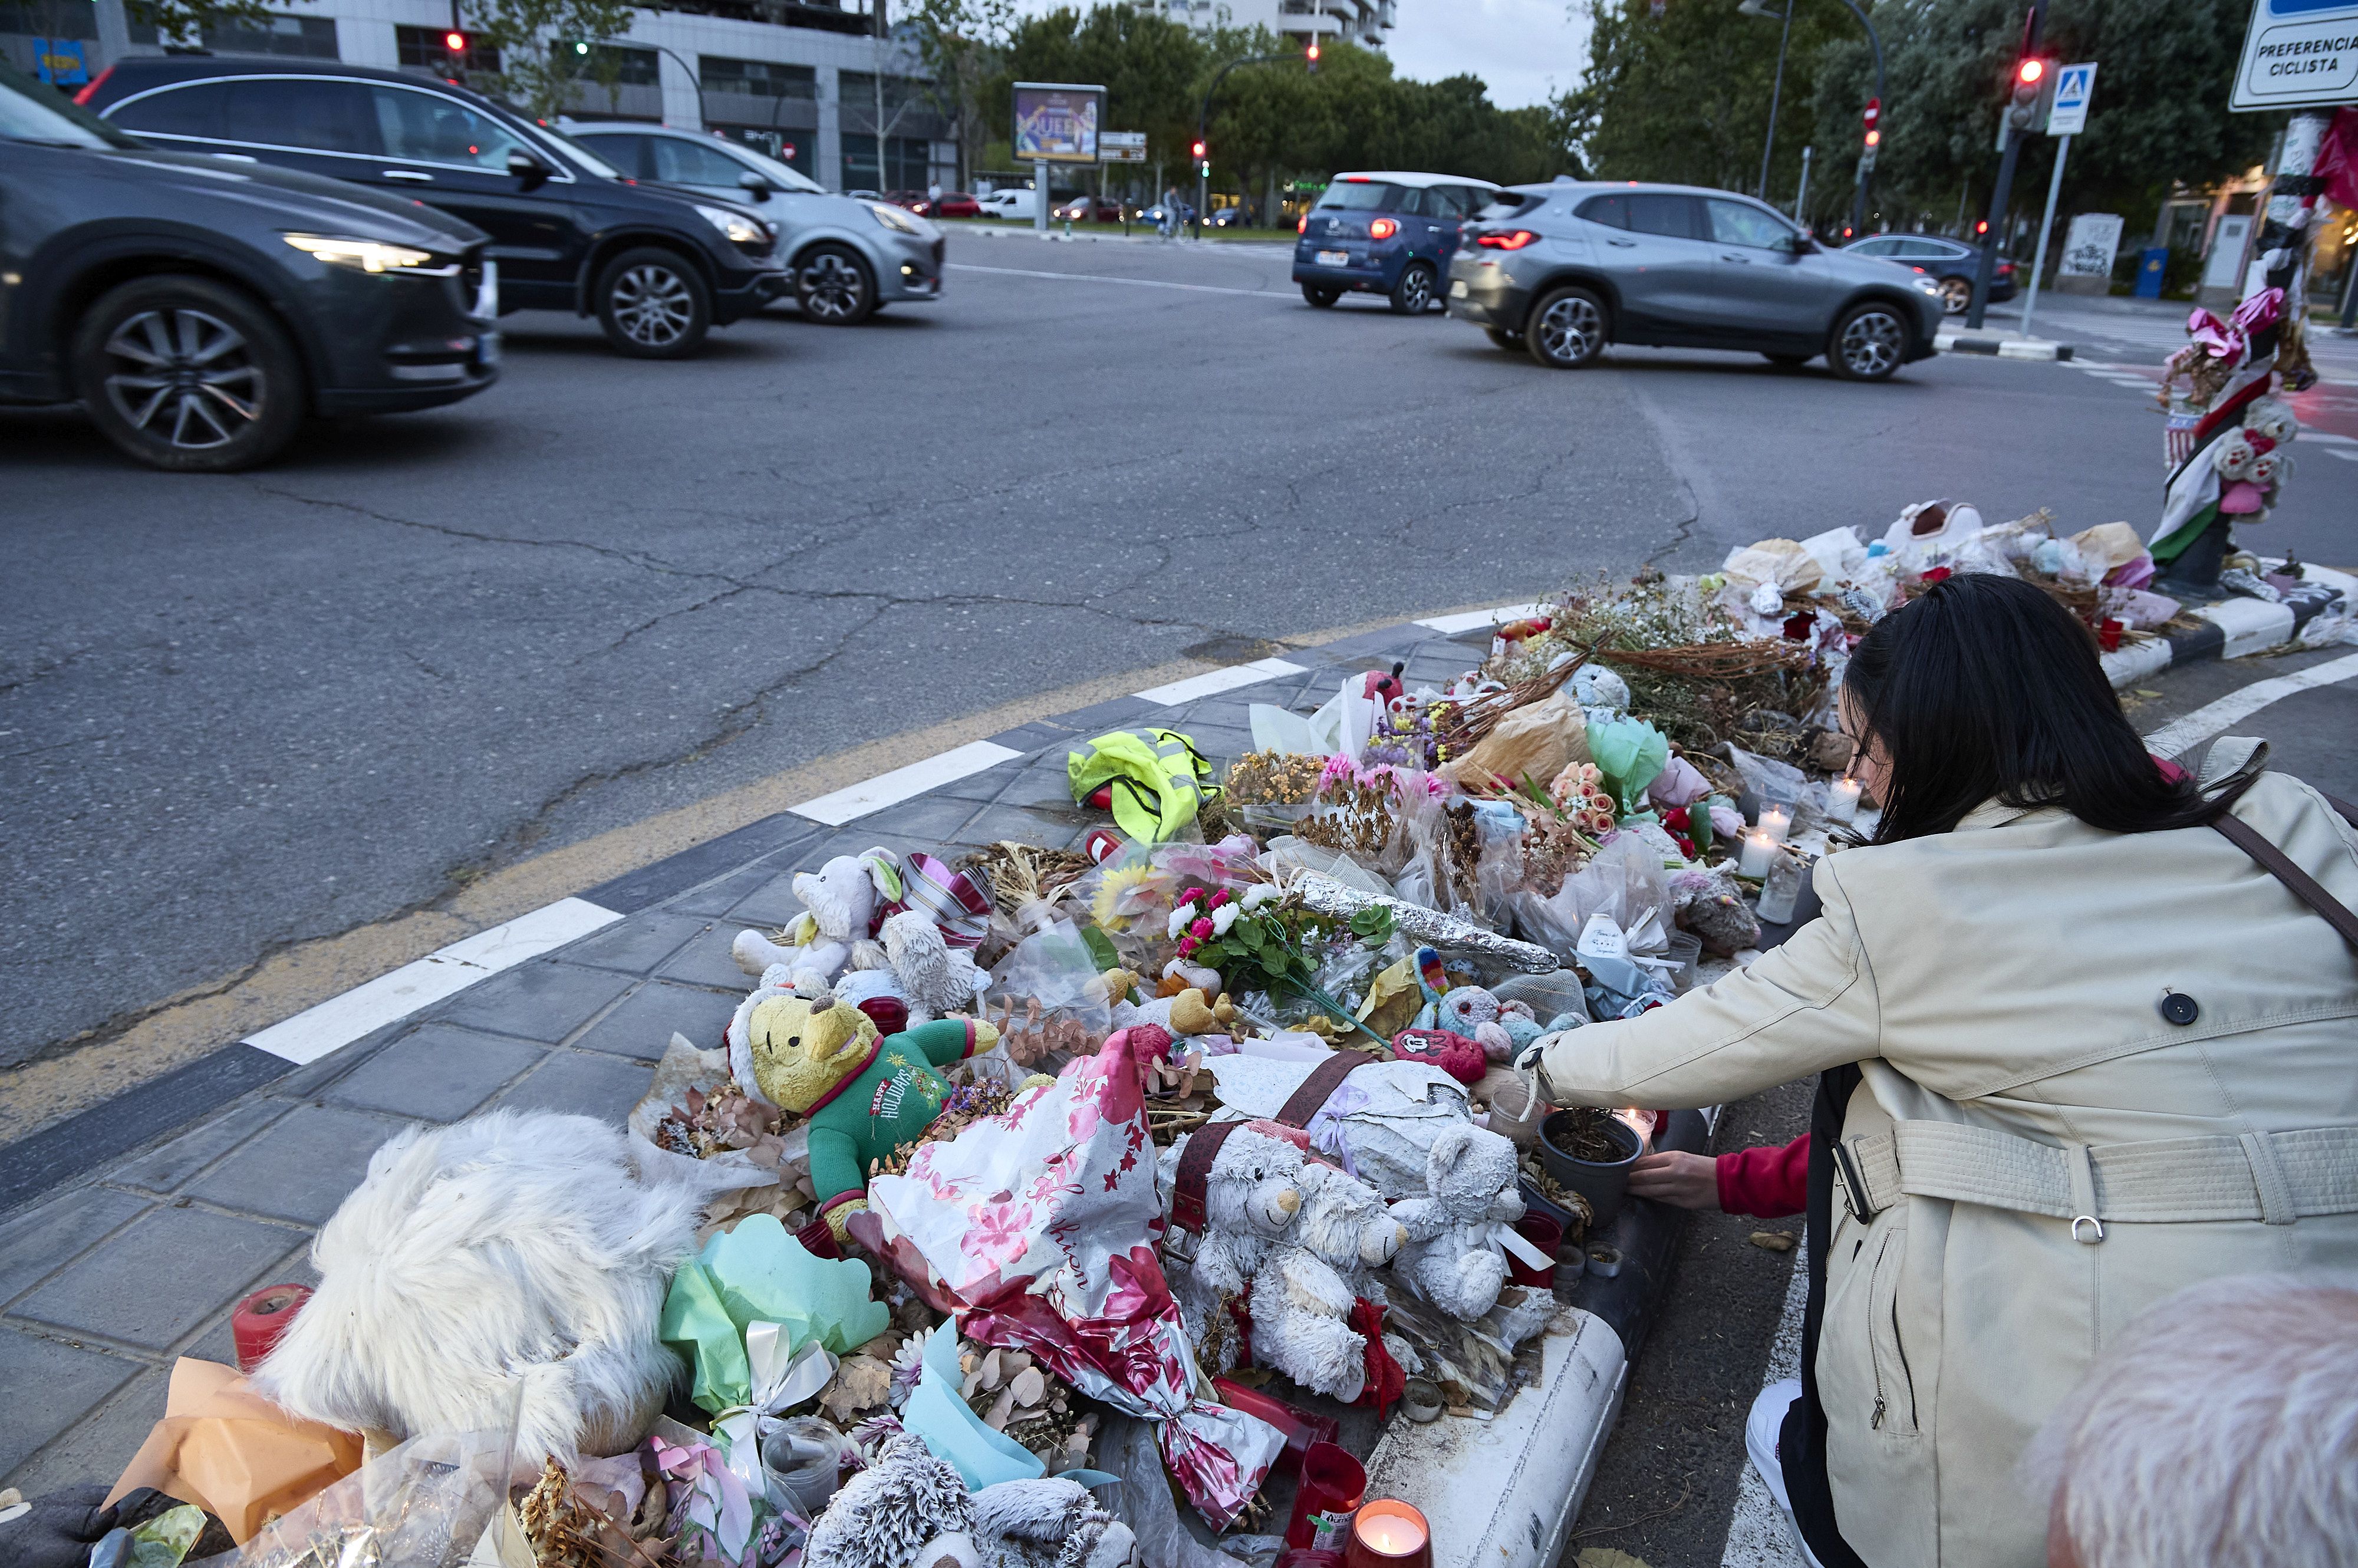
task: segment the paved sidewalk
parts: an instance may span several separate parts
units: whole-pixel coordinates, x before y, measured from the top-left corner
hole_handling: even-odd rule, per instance
[[[1409,684],[1444,684],[1487,654],[1488,616],[1465,618],[1404,625],[1109,702],[992,737],[1013,756],[847,821],[838,796],[785,813],[580,896],[622,917],[315,1060],[281,1075],[28,1198],[0,1224],[0,1386],[9,1390],[10,1420],[0,1433],[0,1480],[35,1496],[79,1482],[111,1483],[163,1410],[168,1367],[181,1354],[233,1362],[228,1313],[235,1302],[264,1283],[313,1280],[305,1254],[311,1234],[362,1175],[372,1151],[407,1122],[447,1123],[496,1105],[624,1119],[674,1031],[713,1047],[749,983],[729,953],[740,928],[780,925],[798,913],[791,874],[872,844],[957,853],[1001,838],[1070,846],[1103,818],[1071,803],[1065,761],[1072,744],[1109,730],[1152,723],[1184,730],[1217,764],[1249,749],[1249,704],[1270,701],[1308,712],[1333,694],[1344,675],[1405,658]],[[0,1149],[0,1184],[39,1183],[55,1170],[59,1143],[95,1138],[118,1101],[39,1138]],[[43,1163],[24,1171],[27,1145],[46,1140]]]

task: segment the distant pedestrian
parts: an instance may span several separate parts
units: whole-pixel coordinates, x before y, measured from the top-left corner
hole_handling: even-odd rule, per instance
[[[1175,187],[1166,187],[1161,204],[1161,215],[1158,226],[1162,237],[1166,240],[1171,239],[1176,226],[1178,201]]]

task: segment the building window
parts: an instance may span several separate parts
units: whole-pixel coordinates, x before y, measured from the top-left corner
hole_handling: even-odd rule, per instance
[[[883,85],[884,95],[883,111],[889,124],[892,117],[905,110],[924,111],[929,103],[924,95],[927,83],[906,77],[886,76]],[[864,110],[869,120],[875,116],[876,78],[870,73],[843,70],[838,75],[840,103],[848,112],[857,114]]]
[[[65,39],[96,39],[98,36],[93,0],[0,0],[0,34]]]
[[[817,73],[813,67],[702,55],[698,57],[701,86],[709,92],[730,92],[766,98],[810,100],[817,98]]]
[[[451,70],[453,62],[443,44],[447,29],[396,25],[395,31],[399,63],[403,68],[421,69],[441,76]],[[497,47],[473,43],[459,65],[463,71],[496,74],[501,71],[501,56]]]
[[[611,82],[616,86],[660,86],[659,55],[654,49],[607,44],[590,44],[585,50],[579,44],[561,41],[551,44],[552,54],[571,51],[574,68],[582,79],[594,83]]]
[[[774,128],[717,124],[708,127],[791,167],[798,172],[816,180],[816,130],[782,130]]]
[[[927,137],[886,137],[886,167],[880,172],[877,167],[876,138],[871,135],[842,134],[842,187],[846,189],[868,189],[882,191],[925,189],[931,176],[931,142]]]
[[[252,20],[232,20],[200,29],[201,47],[217,53],[256,54],[330,60],[340,59],[333,18],[271,15]],[[131,42],[154,46],[163,42],[155,25],[133,23],[127,30]]]

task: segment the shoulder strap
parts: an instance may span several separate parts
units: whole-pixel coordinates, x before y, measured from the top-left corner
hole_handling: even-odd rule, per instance
[[[1339,1051],[1321,1061],[1281,1108],[1275,1119],[1284,1126],[1300,1129],[1305,1127],[1352,1071],[1372,1059],[1356,1051]]]
[[[2358,950],[2358,915],[2336,899],[2268,838],[2231,813],[2234,800],[2243,790],[2238,787],[2221,800],[2219,812],[2209,824],[2244,851],[2332,926],[2354,950]],[[2354,827],[2358,827],[2358,809],[2334,797],[2326,796],[2333,809]]]

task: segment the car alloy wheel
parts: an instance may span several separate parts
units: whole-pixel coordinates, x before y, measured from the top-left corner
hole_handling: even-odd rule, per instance
[[[1606,340],[1605,316],[1598,300],[1582,289],[1565,289],[1542,298],[1528,325],[1525,342],[1535,358],[1553,368],[1575,368],[1590,362],[1600,353]]]
[[[871,310],[873,291],[860,261],[847,252],[832,246],[817,250],[806,259],[797,274],[797,294],[802,309],[811,319],[827,324],[854,324],[864,319]]]
[[[103,350],[110,365],[103,383],[108,401],[127,427],[181,452],[203,452],[229,446],[258,419],[265,386],[265,375],[245,337],[228,323],[204,310],[186,308],[142,311],[124,319],[108,337]]]
[[[1938,285],[1945,312],[1950,315],[1963,314],[1970,308],[1973,286],[1969,280],[1959,276],[1942,278]]]
[[[611,286],[611,310],[617,327],[633,343],[657,352],[676,346],[694,324],[695,309],[691,291],[676,268],[660,263],[642,262],[622,270]]]
[[[1390,295],[1391,308],[1398,314],[1421,315],[1430,309],[1434,298],[1433,276],[1430,268],[1420,263],[1412,263],[1404,268]]]
[[[1869,304],[1849,313],[1837,329],[1835,351],[1830,358],[1845,377],[1860,380],[1879,380],[1890,376],[1900,364],[1906,347],[1906,329],[1890,307]]]

